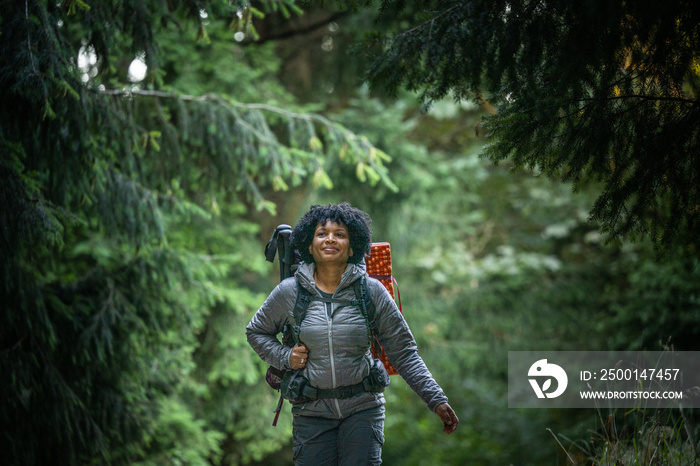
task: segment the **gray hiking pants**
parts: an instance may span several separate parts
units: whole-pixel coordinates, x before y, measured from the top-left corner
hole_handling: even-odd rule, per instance
[[[295,466],[354,466],[378,465],[382,462],[381,457],[384,435],[383,431],[385,415],[385,409],[383,405],[378,407],[358,412],[344,419],[329,419],[317,417],[295,415],[293,419],[293,453]]]

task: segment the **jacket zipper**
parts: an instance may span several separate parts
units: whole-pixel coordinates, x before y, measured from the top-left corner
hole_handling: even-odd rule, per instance
[[[331,303],[331,311],[329,315],[327,312],[328,326],[328,334],[329,352],[331,369],[332,381],[332,387],[337,389],[337,381],[335,367],[334,356],[332,331],[333,329],[332,321],[332,317],[334,312],[334,305],[335,304]],[[342,418],[343,416],[340,407],[339,402],[337,398],[333,399],[339,417]]]

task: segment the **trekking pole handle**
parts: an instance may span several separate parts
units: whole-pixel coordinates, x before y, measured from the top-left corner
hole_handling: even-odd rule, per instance
[[[292,233],[292,229],[288,224],[280,224],[275,231],[275,235],[284,237],[278,242],[280,266],[280,281],[284,280],[292,275],[291,269],[292,263],[293,249],[290,242],[290,238]]]
[[[291,235],[292,231],[292,227],[286,224],[281,224],[276,228],[275,233],[280,234],[287,236]]]

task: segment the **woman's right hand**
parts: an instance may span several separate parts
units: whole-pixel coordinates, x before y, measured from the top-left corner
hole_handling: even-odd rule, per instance
[[[295,370],[304,368],[308,360],[308,348],[303,344],[298,344],[293,347],[289,360],[291,368]]]

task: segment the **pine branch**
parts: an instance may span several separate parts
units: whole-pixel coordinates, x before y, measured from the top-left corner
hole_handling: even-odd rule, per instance
[[[402,32],[396,35],[395,38],[401,38],[409,36],[429,26],[431,34],[434,26],[435,22],[441,20],[445,16],[449,15],[452,11],[466,5],[468,8],[470,2],[463,2],[455,5],[450,8],[439,13],[427,20],[415,26],[408,30]],[[430,33],[429,38],[427,43],[430,43]]]
[[[199,96],[177,94],[170,92],[155,90],[112,89],[112,90],[92,90],[98,95],[108,95],[118,97],[139,97],[161,99],[176,102],[212,103],[220,107],[221,115],[234,121],[234,126],[245,129],[256,139],[239,144],[238,151],[225,156],[236,157],[239,170],[236,174],[252,196],[262,202],[262,197],[257,185],[264,180],[254,180],[246,171],[246,164],[252,163],[254,157],[256,167],[268,167],[268,174],[273,177],[289,173],[297,175],[306,173],[310,167],[316,173],[315,182],[323,179],[326,186],[331,182],[322,170],[326,162],[324,158],[334,154],[346,163],[352,163],[363,166],[372,185],[379,180],[395,192],[397,188],[388,176],[388,171],[384,163],[390,160],[389,156],[376,148],[365,138],[358,136],[343,126],[319,114],[311,113],[300,113],[266,104],[247,104],[227,99],[215,94],[206,94]],[[303,122],[306,131],[301,138],[296,134],[296,126],[290,125],[286,142],[279,141],[265,118],[255,112],[262,111],[272,113],[287,120]],[[225,138],[241,137],[245,139],[245,135],[227,133],[228,129],[219,118],[216,123],[226,132]],[[325,138],[325,143],[322,142],[315,127],[317,123],[324,131],[320,136]],[[247,112],[245,116],[238,114],[239,109]],[[232,149],[222,149],[223,154],[228,154]],[[262,151],[267,151],[265,157],[260,157]],[[258,148],[250,143],[256,143],[262,145]],[[211,144],[221,143],[225,141],[215,141]]]
[[[134,96],[150,97],[166,99],[175,99],[184,101],[201,102],[208,102],[206,101],[221,103],[246,110],[252,110],[256,109],[269,111],[288,118],[303,120],[316,121],[328,126],[338,126],[337,124],[326,118],[318,114],[302,113],[295,112],[267,104],[248,104],[226,100],[216,94],[206,94],[199,96],[177,94],[165,91],[147,90],[115,90],[95,90],[96,93],[117,96],[123,96],[127,97]]]
[[[27,22],[27,38],[28,50],[32,69],[36,75],[37,72],[34,60],[34,56],[32,50],[32,46],[30,30],[29,24],[30,22],[28,8],[28,0],[25,0],[25,19]]]
[[[689,99],[677,97],[659,96],[636,94],[629,94],[627,95],[602,97],[580,98],[576,101],[585,102],[601,102],[621,100],[629,100],[636,99],[650,101],[669,102],[673,102],[691,105],[697,105],[698,101],[694,99]]]

